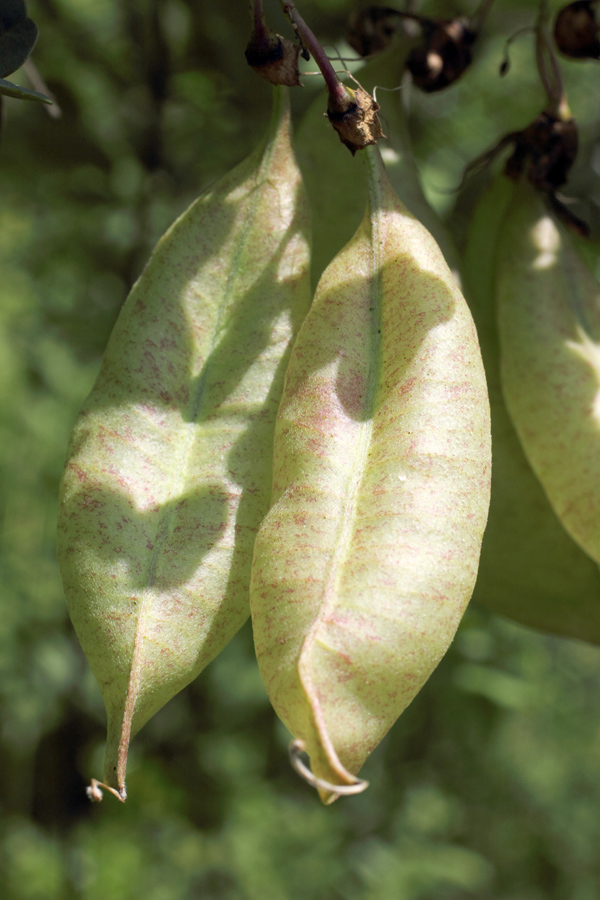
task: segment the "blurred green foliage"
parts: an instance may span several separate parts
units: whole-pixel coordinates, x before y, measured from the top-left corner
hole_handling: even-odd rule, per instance
[[[325,808],[287,765],[287,733],[275,720],[255,666],[250,629],[244,629],[206,672],[149,723],[132,745],[126,806],[108,797],[100,807],[88,804],[84,786],[102,767],[104,715],[100,696],[67,620],[55,555],[56,494],[70,428],[97,371],[102,351],[121,304],[157,238],[203,187],[240,160],[256,144],[269,116],[270,89],[245,66],[243,51],[249,33],[245,0],[211,4],[198,0],[30,0],[29,12],[41,29],[33,59],[63,111],[59,120],[32,104],[6,101],[0,153],[0,698],[0,895],[7,900],[188,900],[468,900],[596,900],[600,893],[600,723],[596,714],[600,683],[599,649],[530,632],[474,608],[469,611],[448,656],[363,770],[372,785],[366,793]],[[507,35],[533,20],[537,3],[496,0],[472,68],[454,88],[435,96],[411,95],[410,122],[426,194],[461,239],[470,193],[451,194],[465,165],[506,132],[525,126],[544,104],[528,35],[514,42],[507,78],[497,77]],[[600,66],[563,62],[571,107],[581,124],[582,153],[569,187],[597,226]],[[348,0],[306,0],[301,9],[324,41],[340,40],[351,4]],[[320,80],[306,75],[306,88],[293,95],[298,115],[316,94]],[[457,4],[431,1],[419,9],[441,15],[456,11]],[[285,25],[274,1],[269,7],[274,27],[283,32]],[[332,133],[332,152],[346,152]]]

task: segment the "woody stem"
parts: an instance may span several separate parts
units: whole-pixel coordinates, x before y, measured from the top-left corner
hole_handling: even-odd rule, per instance
[[[281,0],[284,13],[288,18],[295,30],[314,59],[324,78],[329,94],[336,103],[343,104],[347,102],[348,96],[346,90],[337,77],[333,67],[318,39],[297,11],[293,0]]]
[[[537,66],[544,89],[548,98],[548,113],[559,114],[561,108],[564,104],[564,94],[560,69],[553,48],[550,36],[549,27],[550,12],[548,0],[541,0],[536,28],[536,54]]]

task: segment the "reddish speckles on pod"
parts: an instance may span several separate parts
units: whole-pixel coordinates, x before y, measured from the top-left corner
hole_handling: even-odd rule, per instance
[[[103,692],[108,718],[108,737],[104,780],[123,800],[129,738],[223,648],[249,615],[248,591],[254,534],[269,504],[271,475],[270,464],[275,415],[289,347],[310,301],[308,274],[308,209],[291,146],[288,97],[284,89],[276,89],[274,113],[268,138],[259,150],[194,203],[163,237],[125,305],[111,337],[99,377],[76,426],[62,484],[58,555],[72,621]],[[90,793],[98,800],[98,782]],[[288,277],[278,278],[283,266]]]
[[[540,194],[529,183],[517,185],[503,225],[498,249],[497,290],[502,385],[507,406],[526,455],[555,512],[569,534],[596,562],[600,562],[600,286],[574,248],[571,233],[555,218]]]
[[[390,186],[376,150],[368,157],[370,200],[368,212],[355,236],[324,272],[292,353],[276,429],[273,503],[256,539],[251,588],[251,605],[258,661],[274,707],[311,761],[312,775],[297,765],[326,802],[365,786],[356,777],[366,758],[415,695],[447,649],[473,589],[489,501],[490,429],[487,392],[475,329],[464,300],[433,238],[403,207]],[[314,453],[316,420],[320,453]],[[386,339],[391,331],[403,336],[394,342]]]

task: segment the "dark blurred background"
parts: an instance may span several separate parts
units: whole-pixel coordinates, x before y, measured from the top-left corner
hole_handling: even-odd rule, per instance
[[[5,100],[0,159],[0,895],[7,900],[188,900],[467,900],[597,900],[600,895],[600,650],[582,643],[546,637],[475,608],[469,609],[449,655],[362,771],[372,785],[366,793],[326,808],[288,766],[286,731],[275,719],[256,668],[248,625],[198,680],[168,704],[132,742],[128,774],[129,799],[124,806],[108,795],[100,806],[88,803],[84,786],[103,769],[104,713],[101,697],[68,621],[55,554],[57,489],[71,427],[98,369],[102,352],[122,302],[158,237],[204,187],[242,159],[256,145],[268,122],[271,88],[246,67],[243,52],[250,33],[246,0],[29,0],[29,12],[41,29],[32,58],[63,111],[53,119],[40,104]],[[437,96],[414,95],[409,112],[415,152],[429,201],[460,230],[453,189],[466,164],[507,132],[526,126],[544,104],[528,36],[514,42],[508,76],[498,78],[506,37],[534,19],[537,3],[496,0],[473,65],[456,87]],[[563,63],[572,108],[580,122],[582,152],[570,186],[597,217],[600,134],[600,63]],[[354,3],[343,0],[306,0],[298,6],[323,41],[340,43]],[[318,79],[308,76],[293,98],[297,118],[319,89]],[[418,3],[418,10],[438,15],[473,12],[474,4]],[[267,4],[274,29],[288,33],[278,3]],[[22,71],[12,79],[27,85]]]

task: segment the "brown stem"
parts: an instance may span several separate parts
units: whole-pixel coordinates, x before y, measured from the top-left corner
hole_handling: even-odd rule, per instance
[[[259,40],[268,41],[270,35],[266,23],[262,0],[250,0],[250,12],[253,28],[253,37]]]
[[[566,105],[560,69],[556,57],[551,39],[549,26],[550,12],[548,0],[540,0],[540,5],[536,28],[536,57],[538,72],[548,99],[547,111],[560,117]]]
[[[281,0],[284,13],[287,17],[314,59],[323,76],[328,92],[337,105],[347,103],[348,96],[345,88],[339,80],[331,63],[322,46],[312,31],[297,11],[293,0]]]
[[[471,26],[474,31],[479,32],[487,17],[494,2],[494,0],[483,0],[471,18]]]

